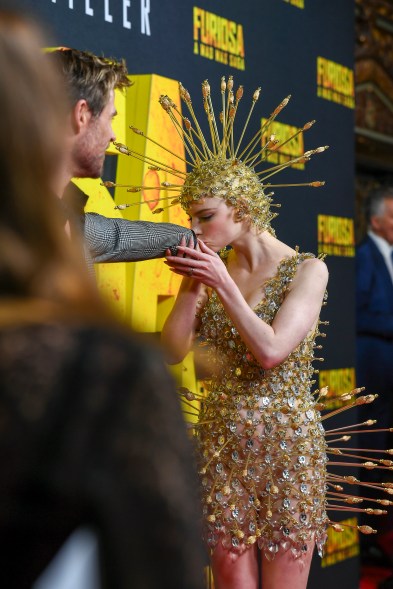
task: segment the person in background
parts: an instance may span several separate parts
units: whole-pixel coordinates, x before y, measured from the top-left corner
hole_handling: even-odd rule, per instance
[[[378,397],[374,403],[361,411],[361,419],[377,419],[376,428],[383,429],[391,427],[393,422],[393,261],[393,185],[383,185],[370,192],[366,201],[366,218],[368,225],[368,232],[365,238],[359,245],[356,252],[356,349],[357,357],[356,364],[357,386],[366,387],[367,393],[378,393]],[[379,533],[376,538],[363,537],[362,556],[364,561],[392,565],[393,559],[392,537],[393,523],[390,515],[378,520]],[[361,445],[373,449],[385,449],[393,446],[391,433],[384,431],[369,435],[365,434],[361,436]],[[368,473],[368,477],[378,481],[386,477],[386,472],[375,470]]]
[[[64,135],[66,149],[68,154],[54,189],[57,195],[62,198],[67,231],[73,235],[84,234],[86,256],[88,263],[135,261],[163,257],[168,247],[174,252],[183,236],[188,241],[193,240],[193,234],[189,229],[170,223],[159,223],[111,218],[95,213],[84,213],[84,207],[88,197],[71,182],[71,178],[98,178],[102,175],[106,151],[110,143],[116,139],[111,123],[116,115],[114,91],[118,89],[123,90],[131,85],[124,61],[118,61],[97,56],[90,52],[70,48],[57,50],[47,53],[48,60],[52,62],[64,82],[69,109]]]
[[[66,541],[79,529],[89,529],[97,540],[100,588],[202,589],[204,557],[197,521],[199,511],[189,442],[175,389],[159,352],[112,317],[99,298],[77,247],[66,235],[58,201],[52,192],[64,165],[64,112],[61,84],[40,49],[44,43],[38,26],[15,11],[0,9],[0,129],[0,170],[2,195],[0,202],[0,545],[1,585],[10,589],[30,589]]]

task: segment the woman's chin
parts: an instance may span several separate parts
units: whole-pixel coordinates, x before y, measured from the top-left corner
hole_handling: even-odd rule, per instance
[[[212,250],[216,253],[220,251],[221,248],[220,247],[213,244],[208,243],[210,242],[206,242],[202,240],[201,240],[208,248]]]

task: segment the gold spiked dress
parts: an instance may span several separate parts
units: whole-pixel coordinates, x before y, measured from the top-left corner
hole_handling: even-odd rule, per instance
[[[318,327],[304,339],[285,361],[273,369],[263,370],[243,343],[217,296],[213,291],[201,314],[200,339],[207,345],[214,367],[214,375],[207,385],[207,395],[202,404],[196,431],[197,449],[202,486],[205,538],[209,546],[213,547],[220,541],[229,551],[239,554],[256,542],[268,558],[273,558],[278,551],[290,549],[296,559],[306,553],[309,541],[315,541],[321,553],[326,537],[327,518],[325,506],[326,468],[326,446],[324,431],[311,389],[314,370],[312,364],[316,337],[320,334]],[[287,293],[299,264],[313,254],[296,254],[292,257],[282,260],[277,269],[276,275],[266,283],[263,300],[254,309],[257,316],[267,323],[271,324]]]

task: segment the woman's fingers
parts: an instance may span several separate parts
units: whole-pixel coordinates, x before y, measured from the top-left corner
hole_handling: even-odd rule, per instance
[[[204,252],[205,252],[211,255],[215,255],[216,253],[216,252],[208,247],[204,242],[198,239],[198,246],[199,246],[201,251]]]

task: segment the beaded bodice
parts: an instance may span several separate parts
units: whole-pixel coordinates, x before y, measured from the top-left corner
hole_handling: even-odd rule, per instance
[[[284,386],[288,396],[288,404],[290,408],[294,398],[299,396],[306,388],[308,392],[313,372],[311,364],[314,356],[315,339],[319,333],[318,328],[309,334],[288,357],[285,361],[275,368],[264,371],[246,347],[225,311],[217,295],[213,292],[201,315],[200,341],[209,347],[209,353],[214,370],[214,376],[212,382],[212,388],[226,389],[227,394],[242,393],[255,383],[259,388],[261,381],[265,381],[268,390],[273,396]],[[274,277],[268,280],[264,288],[264,297],[254,309],[257,316],[267,323],[271,324],[287,293],[298,266],[304,259],[313,258],[313,254],[296,254],[292,257],[282,260]]]

